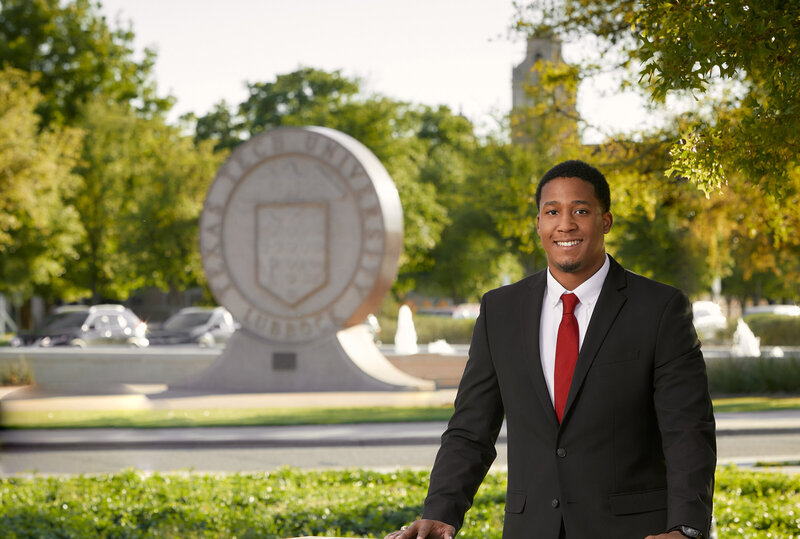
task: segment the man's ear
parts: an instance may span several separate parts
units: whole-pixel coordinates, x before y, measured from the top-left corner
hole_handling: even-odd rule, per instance
[[[605,234],[609,233],[613,223],[613,217],[611,213],[609,212],[605,212],[603,216],[604,227],[603,229]],[[537,222],[537,227],[538,225],[538,220]]]
[[[539,231],[539,215],[537,214],[535,219],[536,225],[536,229],[537,233],[541,233]]]

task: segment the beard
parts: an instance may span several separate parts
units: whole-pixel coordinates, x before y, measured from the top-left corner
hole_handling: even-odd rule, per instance
[[[565,273],[573,273],[579,270],[582,266],[582,261],[571,261],[573,262],[555,263],[559,270]]]

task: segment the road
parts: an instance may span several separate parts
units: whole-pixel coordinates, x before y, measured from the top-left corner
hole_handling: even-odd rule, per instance
[[[434,439],[388,441],[384,443],[354,440],[352,445],[346,445],[341,441],[310,443],[276,443],[268,441],[245,441],[207,442],[189,439],[179,443],[163,444],[155,443],[111,445],[107,447],[71,444],[44,449],[35,446],[6,448],[0,457],[0,474],[4,476],[34,472],[44,474],[82,474],[109,473],[131,468],[146,471],[245,472],[268,471],[287,466],[309,469],[328,469],[358,467],[376,469],[415,468],[430,469],[438,446]],[[719,463],[735,463],[747,467],[759,461],[777,462],[800,461],[800,430],[778,432],[761,432],[746,434],[726,434],[718,436]],[[499,443],[496,466],[502,468],[506,464],[504,443]],[[400,424],[384,428],[403,429]]]

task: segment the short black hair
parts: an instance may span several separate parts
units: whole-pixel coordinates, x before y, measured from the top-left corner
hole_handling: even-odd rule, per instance
[[[610,211],[610,190],[609,185],[604,175],[596,168],[580,160],[570,160],[557,164],[544,174],[538,183],[535,195],[537,210],[540,206],[542,188],[550,181],[557,178],[578,178],[587,182],[593,185],[596,197],[601,204],[605,212]]]

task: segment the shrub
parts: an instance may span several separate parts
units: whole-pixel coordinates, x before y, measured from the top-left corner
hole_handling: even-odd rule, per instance
[[[417,343],[422,344],[427,344],[443,338],[450,344],[470,344],[472,333],[476,320],[468,319],[455,319],[447,317],[431,315],[415,315],[413,319],[417,337]],[[379,338],[385,344],[390,344],[394,342],[394,338],[397,328],[397,318],[383,317],[378,320],[381,327]]]
[[[11,361],[4,363],[0,369],[0,386],[8,386],[27,385],[33,383],[33,372],[24,360],[19,361]]]
[[[766,357],[756,358],[742,358],[725,357],[721,358],[707,358],[706,363],[709,382],[709,388],[712,394],[753,394],[776,393],[796,393],[800,385],[800,358],[787,357],[779,358]]]
[[[797,510],[800,505],[800,476],[780,473],[756,473],[731,467],[717,469],[714,503],[714,511],[719,539],[734,538],[797,538],[800,531]]]
[[[0,529],[5,537],[116,537],[249,538],[276,539],[295,536],[381,537],[420,516],[429,476],[427,472],[403,470],[387,473],[358,470],[332,471],[303,471],[287,468],[273,472],[250,474],[160,474],[144,475],[131,471],[107,475],[64,477],[0,478]],[[797,537],[797,508],[800,503],[800,477],[775,473],[755,472],[726,467],[717,470],[715,509],[719,539]],[[504,473],[490,473],[480,488],[458,537],[468,539],[501,539],[504,505],[506,483]]]
[[[746,316],[744,320],[753,332],[761,341],[761,345],[776,346],[800,346],[800,317],[796,316],[791,316],[779,315],[768,313],[760,313]]]

